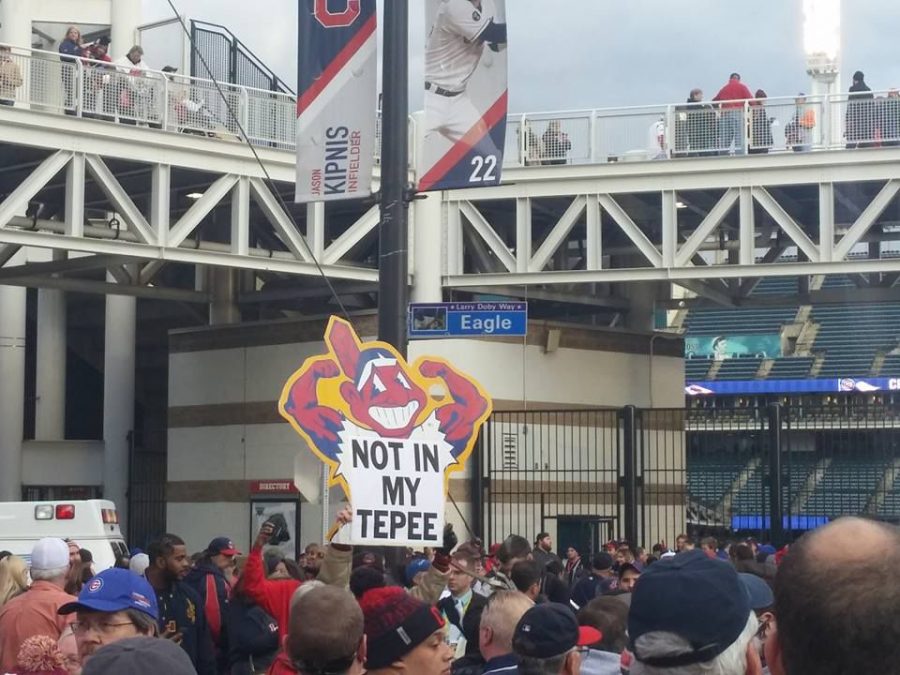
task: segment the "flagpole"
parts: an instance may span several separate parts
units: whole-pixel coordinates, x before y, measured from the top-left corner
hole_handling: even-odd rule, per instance
[[[379,250],[378,339],[393,345],[405,357],[407,352],[407,309],[409,301],[408,270],[408,206],[411,195],[408,173],[408,0],[384,0],[383,76]]]

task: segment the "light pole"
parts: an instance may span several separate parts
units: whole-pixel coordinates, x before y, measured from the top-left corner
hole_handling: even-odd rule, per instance
[[[841,0],[803,0],[804,32],[804,49],[806,56],[807,72],[811,78],[811,95],[817,97],[834,96],[840,93],[840,86]],[[825,105],[823,113],[827,121],[827,137],[822,140],[830,147],[837,147],[841,146],[840,105],[833,97]]]

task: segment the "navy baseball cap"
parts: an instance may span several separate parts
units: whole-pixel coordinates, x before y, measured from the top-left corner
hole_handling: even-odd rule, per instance
[[[747,573],[739,573],[738,575],[747,593],[751,609],[755,611],[766,609],[774,606],[774,595],[772,590],[768,583],[758,576]]]
[[[748,593],[733,567],[718,560],[708,558],[701,550],[692,550],[657,562],[647,568],[634,590],[628,620],[629,650],[641,663],[664,668],[675,667],[710,661],[731,646],[746,627],[751,611]],[[693,646],[693,651],[676,656],[666,657],[644,657],[635,645],[641,636],[653,632],[669,632],[680,636]]]
[[[155,592],[146,579],[124,569],[112,568],[101,572],[85,583],[76,601],[64,604],[58,610],[58,614],[64,615],[80,611],[90,611],[111,613],[132,609],[143,612],[158,621],[159,615]]]
[[[241,553],[235,546],[232,540],[226,537],[217,537],[210,542],[206,550],[211,555],[223,554],[226,555],[241,555]]]
[[[530,608],[522,617],[516,626],[513,638],[513,650],[518,655],[540,659],[546,659],[563,654],[577,646],[588,646],[600,642],[603,638],[602,633],[595,628],[588,626],[579,626],[573,611],[565,605],[558,603],[544,603]]]

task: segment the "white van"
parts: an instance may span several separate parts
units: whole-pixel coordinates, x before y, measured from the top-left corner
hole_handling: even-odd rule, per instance
[[[76,541],[80,548],[88,549],[93,555],[93,568],[95,573],[114,566],[117,555],[128,555],[128,549],[121,534],[115,503],[107,500],[61,501],[0,502],[0,551],[7,550],[29,562],[33,546],[40,538],[55,537]]]

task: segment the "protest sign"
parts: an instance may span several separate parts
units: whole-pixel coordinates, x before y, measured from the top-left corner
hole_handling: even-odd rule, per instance
[[[330,467],[330,485],[340,485],[352,506],[351,542],[357,544],[423,546],[440,544],[443,532],[445,503],[450,473],[461,470],[471,453],[480,427],[491,413],[491,400],[479,384],[441,358],[421,357],[410,365],[389,343],[360,341],[348,322],[332,316],[325,333],[326,354],[309,358],[285,383],[279,402],[279,411],[307,443],[312,451]]]

